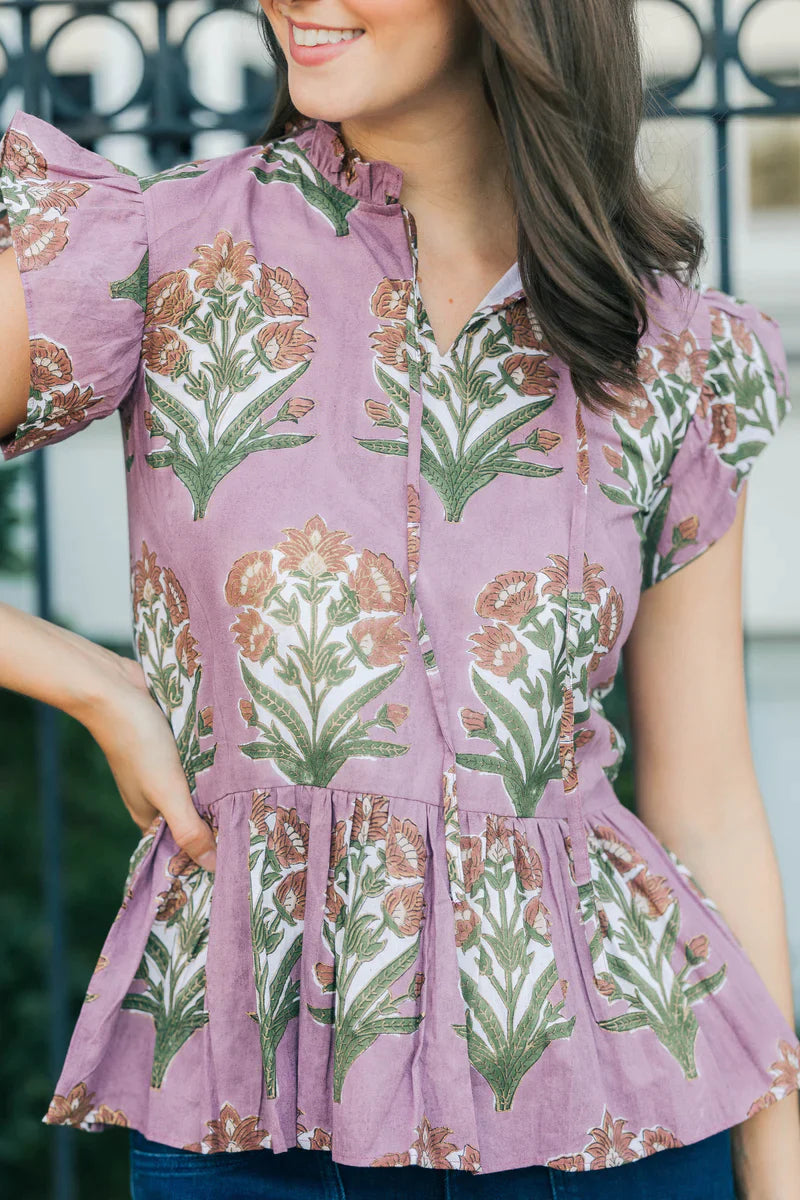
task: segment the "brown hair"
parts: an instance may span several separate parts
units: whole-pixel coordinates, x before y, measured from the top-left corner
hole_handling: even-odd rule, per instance
[[[592,411],[624,411],[637,384],[638,344],[647,327],[646,286],[658,287],[658,271],[692,287],[705,252],[703,229],[694,219],[669,207],[640,177],[634,156],[645,104],[634,0],[466,0],[478,21],[485,94],[506,144],[518,219],[518,260],[522,285],[547,342],[569,369],[577,393]],[[286,59],[263,11],[259,16],[260,32],[275,64],[278,84],[272,115],[260,141],[279,138],[299,116],[288,92]]]

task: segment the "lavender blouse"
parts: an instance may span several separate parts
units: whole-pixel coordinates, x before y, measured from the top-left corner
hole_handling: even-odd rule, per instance
[[[694,290],[663,276],[640,347],[639,380],[622,414],[595,415],[579,403],[566,368],[547,344],[514,266],[491,288],[445,354],[438,350],[417,284],[416,225],[400,201],[401,169],[345,151],[335,124],[304,120],[274,141],[141,177],[86,149],[45,121],[17,110],[0,153],[5,238],[19,261],[30,329],[31,383],[26,419],[1,444],[5,459],[65,438],[117,410],[122,423],[129,506],[133,643],[153,697],[169,720],[196,807],[218,836],[217,871],[208,874],[181,852],[160,815],[134,848],[119,910],[101,951],[45,1121],[98,1131],[115,1124],[199,1153],[297,1146],[326,1150],[341,1164],[413,1165],[487,1173],[537,1163],[570,1171],[611,1167],[699,1139],[741,1121],[800,1085],[800,1044],[739,941],[692,873],[614,794],[624,741],[603,710],[641,594],[703,553],[732,523],[741,486],[789,408],[785,352],[777,323],[751,304],[714,289]]]

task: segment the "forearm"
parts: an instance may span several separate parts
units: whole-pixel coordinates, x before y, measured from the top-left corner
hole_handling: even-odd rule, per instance
[[[86,725],[122,681],[116,655],[86,638],[45,620],[0,602],[0,686],[42,701],[66,712]]]
[[[176,843],[206,870],[215,871],[216,845],[210,824],[197,812],[170,722],[151,694],[142,666],[60,626],[0,603],[0,686],[25,694],[67,712],[87,727],[105,754],[122,799],[134,821],[143,833],[160,811]]]
[[[642,815],[645,822],[690,868],[703,888],[716,903],[724,919],[741,943],[790,1024],[795,1023],[784,898],[779,868],[765,811],[755,779],[746,778],[737,782],[729,782],[720,788],[726,802],[713,808],[698,794],[694,817],[689,818],[686,803],[672,816],[666,807],[657,815]],[[742,903],[742,880],[746,880],[747,903]]]

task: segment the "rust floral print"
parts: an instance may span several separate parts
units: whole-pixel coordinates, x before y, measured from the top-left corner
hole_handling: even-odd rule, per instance
[[[684,1144],[669,1130],[660,1125],[635,1131],[629,1127],[624,1117],[614,1118],[606,1107],[601,1124],[589,1131],[590,1141],[583,1150],[548,1160],[548,1167],[567,1172],[604,1169],[643,1159],[662,1150],[679,1147]]]
[[[564,776],[568,788],[577,766],[573,758],[566,767],[560,747],[565,703],[574,706],[574,692],[567,688],[565,638],[567,587],[567,559],[561,554],[550,554],[550,562],[538,571],[509,570],[488,581],[475,602],[475,612],[486,621],[470,637],[473,659],[470,676],[475,702],[460,709],[461,724],[467,736],[492,745],[491,752],[458,753],[457,762],[463,767],[500,776],[517,815],[532,816],[549,780]],[[569,635],[575,643],[574,670],[584,679],[615,646],[623,619],[623,597],[602,576],[603,567],[584,558],[583,588],[574,598],[573,609],[578,615]],[[577,749],[594,736],[590,729],[578,734]],[[577,724],[589,714],[572,715]]]
[[[288,395],[310,364],[316,340],[304,323],[309,314],[309,296],[302,284],[283,265],[258,262],[247,239],[236,241],[229,230],[221,229],[211,243],[196,246],[197,255],[187,268],[165,273],[148,287],[142,350],[150,407],[144,418],[149,436],[166,442],[166,446],[146,455],[150,467],[170,467],[191,495],[195,520],[204,516],[215,488],[247,455],[259,451],[292,449],[309,441],[313,434],[294,431],[314,406],[308,398]]]
[[[212,875],[180,849],[162,815],[133,837],[118,910],[91,975],[45,1120],[87,1130],[125,1123],[148,1138],[201,1155],[302,1146],[354,1165],[492,1172],[547,1162],[567,1173],[619,1167],[733,1126],[800,1087],[798,1038],[715,903],[685,866],[622,801],[614,785],[626,747],[609,705],[642,592],[695,559],[733,524],[743,483],[789,412],[787,356],[776,321],[749,302],[661,274],[649,284],[636,381],[617,412],[588,408],[514,262],[495,282],[446,347],[437,337],[421,294],[416,217],[399,201],[405,178],[396,163],[365,158],[334,123],[298,117],[264,142],[143,175],[119,166],[31,114],[16,111],[0,148],[0,246],[10,246],[21,270],[31,349],[31,386],[24,418],[0,443],[5,459],[51,445],[116,412],[128,502],[133,653],[172,736],[194,809],[211,828],[218,854]]]
[[[151,931],[134,978],[136,986],[124,996],[121,1007],[151,1019],[155,1028],[155,1038],[150,1085],[155,1089],[162,1087],[169,1065],[194,1032],[206,1025],[209,1018],[205,1007],[206,963],[209,923],[214,875],[200,867],[184,850],[178,850],[168,861],[165,873],[166,887],[159,893]]]
[[[628,396],[628,416],[612,420],[619,442],[604,444],[602,452],[617,481],[599,485],[611,502],[633,507],[632,518],[642,538],[642,583],[645,588],[673,573],[717,539],[715,528],[726,491],[735,498],[758,452],[772,439],[788,410],[788,383],[784,369],[776,368],[751,323],[745,319],[746,303],[734,299],[732,305],[710,307],[710,348],[704,349],[691,329],[664,336],[656,346],[641,347],[637,389]],[[696,463],[695,438],[705,447],[709,463],[717,467],[707,488],[719,491],[716,505],[704,519],[701,486],[685,477],[684,463]],[[776,327],[773,319],[761,314],[768,326]],[[704,468],[695,465],[695,475]]]
[[[110,1125],[127,1127],[130,1123],[125,1113],[120,1109],[114,1109],[105,1104],[97,1104],[95,1094],[89,1091],[85,1082],[79,1082],[65,1095],[56,1094],[52,1099],[47,1113],[43,1119],[45,1123],[56,1125],[70,1125],[86,1129],[94,1125]]]
[[[250,551],[235,561],[225,582],[225,599],[239,613],[230,628],[239,651],[241,675],[249,696],[239,702],[241,719],[260,732],[257,739],[240,745],[241,751],[254,760],[269,758],[291,782],[326,785],[350,757],[392,758],[407,753],[408,745],[392,738],[409,713],[403,703],[383,703],[372,719],[361,718],[359,712],[384,692],[402,673],[409,635],[401,622],[407,606],[407,583],[388,555],[366,548],[356,552],[344,530],[330,528],[318,513],[301,528],[286,528],[286,537],[275,549]],[[375,736],[384,728],[389,736]]]
[[[333,1100],[341,1103],[345,1079],[355,1060],[378,1040],[414,1034],[425,1015],[422,999],[425,977],[419,966],[421,936],[426,914],[425,882],[429,852],[420,828],[411,820],[390,815],[387,797],[365,794],[356,797],[351,817],[336,823],[331,844],[322,934],[326,955],[314,968],[321,995],[330,993],[330,1001],[307,1007],[314,1020],[333,1029]]]
[[[241,1117],[235,1107],[227,1101],[220,1110],[219,1116],[207,1121],[209,1131],[201,1141],[196,1143],[186,1144],[181,1148],[204,1154],[238,1152],[262,1148],[271,1148],[271,1137],[267,1130],[259,1127],[259,1118],[255,1115]]]
[[[454,1131],[446,1126],[435,1126],[424,1116],[414,1131],[416,1136],[407,1150],[389,1152],[374,1160],[371,1165],[395,1167],[413,1165],[433,1168],[439,1170],[453,1169],[466,1171],[473,1174],[481,1172],[479,1150],[468,1144],[460,1148],[452,1139]]]
[[[424,407],[420,471],[438,494],[447,521],[460,521],[471,496],[504,474],[544,480],[563,469],[547,463],[547,455],[561,443],[562,435],[537,423],[553,403],[557,377],[550,362],[550,354],[526,304],[518,301],[502,315],[496,328],[487,329],[478,323],[466,329],[460,354],[440,358],[425,311],[411,280],[384,278],[371,297],[371,312],[381,323],[373,333],[374,374],[384,398],[365,401],[365,413],[382,433],[379,437],[357,439],[363,447],[377,454],[401,454],[408,440],[409,388],[421,384],[429,400]]]
[[[252,1015],[259,1025],[266,1092],[270,1098],[278,1094],[276,1062],[278,1046],[290,1022],[299,1013],[299,984],[294,970],[301,955],[306,895],[306,864],[308,848],[308,824],[298,816],[296,809],[273,804],[269,792],[253,792],[251,805],[249,854],[252,939],[258,1009]]]
[[[93,386],[76,379],[73,364],[66,348],[45,337],[30,338],[30,389],[26,421],[18,427],[13,452],[20,453],[49,441],[54,433],[68,430],[73,425],[78,426],[84,424],[90,412],[104,397],[95,394]]]
[[[576,1018],[564,1016],[567,981],[560,978],[553,948],[550,909],[543,899],[544,872],[539,852],[528,840],[523,825],[500,816],[488,816],[482,833],[463,838],[461,846],[467,898],[455,906],[455,933],[462,992],[467,1004],[467,1021],[455,1029],[466,1040],[470,1061],[493,1090],[495,1111],[510,1111],[520,1084],[554,1039],[569,1038]]]
[[[302,1109],[298,1109],[296,1128],[297,1145],[306,1149],[315,1149],[332,1150],[332,1135],[331,1131],[318,1126],[309,1128],[299,1119],[305,1115]]]
[[[26,133],[10,128],[5,135],[0,176],[8,231],[16,250],[19,267],[22,272],[39,270],[49,265],[67,246],[69,239],[69,218],[79,201],[90,189],[90,184],[80,180],[53,180],[49,178],[48,163],[43,153]]]
[[[594,967],[594,985],[598,993],[619,1011],[599,1021],[603,1028],[622,1035],[646,1028],[652,1030],[665,1050],[672,1055],[688,1080],[698,1077],[695,1048],[699,1025],[693,1008],[721,989],[726,982],[727,962],[710,969],[711,941],[705,929],[687,931],[677,892],[667,878],[652,871],[643,856],[611,827],[599,825],[591,828],[588,843],[592,880],[582,890],[583,920],[597,922],[591,944]]]
[[[137,653],[152,695],[170,721],[190,789],[195,787],[197,774],[212,765],[217,745],[208,741],[213,733],[213,706],[198,707],[202,672],[199,643],[190,630],[188,601],[185,590],[172,569],[159,564],[156,554],[142,541],[141,555],[133,565],[131,580]]]
[[[796,1044],[780,1038],[777,1046],[778,1058],[770,1065],[770,1072],[773,1077],[770,1087],[750,1105],[746,1113],[748,1117],[779,1100],[800,1087],[800,1047]]]

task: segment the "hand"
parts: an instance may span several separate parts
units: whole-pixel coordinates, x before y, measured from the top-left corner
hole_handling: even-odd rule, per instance
[[[216,870],[216,844],[210,827],[195,808],[169,721],[148,690],[145,676],[139,662],[108,652],[110,686],[103,700],[84,721],[106,757],[122,799],[132,818],[143,833],[158,814],[162,814],[176,842],[191,858],[208,871]]]

